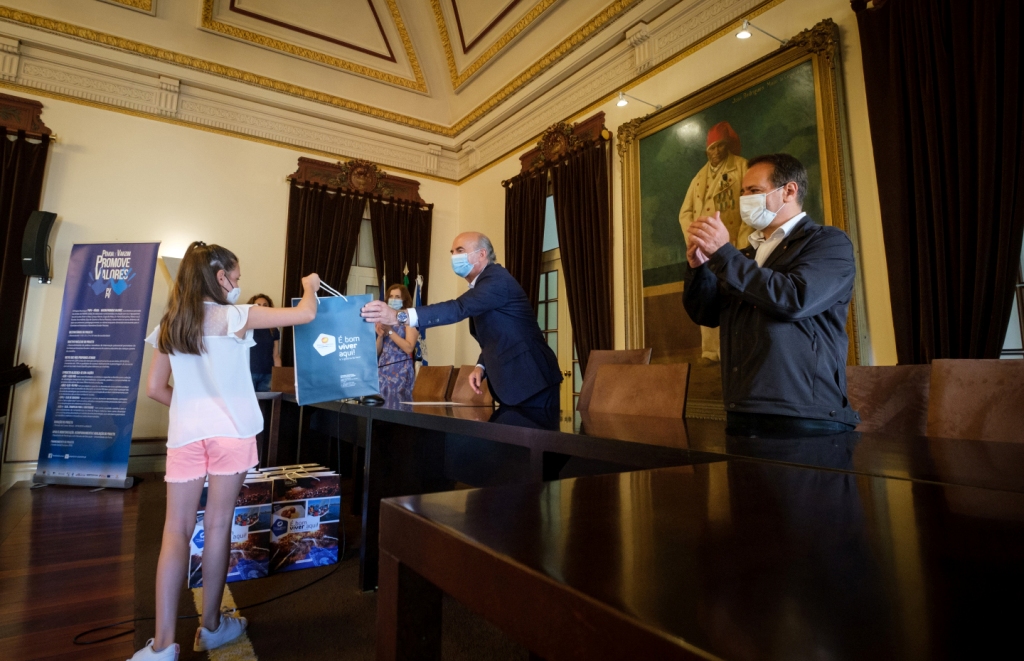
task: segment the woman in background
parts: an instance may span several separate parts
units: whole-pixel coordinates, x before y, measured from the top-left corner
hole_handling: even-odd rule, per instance
[[[418,329],[403,325],[391,326],[376,324],[377,337],[376,341],[381,392],[386,401],[411,401],[415,375],[413,355],[419,335]],[[391,308],[398,310],[412,307],[412,298],[408,289],[402,284],[395,284],[388,288],[385,298]]]
[[[266,392],[270,390],[271,383],[272,367],[282,367],[280,352],[280,332],[278,328],[266,329],[254,329],[253,338],[257,344],[250,349],[250,369],[254,388],[256,392]],[[249,299],[248,304],[269,308],[274,308],[273,302],[270,297],[261,293]]]

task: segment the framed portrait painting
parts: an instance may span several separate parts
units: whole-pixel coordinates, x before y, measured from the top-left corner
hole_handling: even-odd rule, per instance
[[[809,188],[802,208],[814,221],[852,232],[853,215],[848,207],[842,101],[839,62],[838,26],[828,19],[790,39],[781,49],[667,107],[620,126],[618,147],[623,163],[623,201],[626,332],[626,348],[652,347],[652,363],[686,362],[691,365],[686,417],[724,418],[717,329],[701,328],[692,322],[681,305],[686,248],[684,229],[697,217],[719,212],[734,245],[744,249],[751,230],[739,220],[739,192],[748,159],[760,154],[790,153],[807,168]],[[849,364],[859,363],[859,340],[856,302],[862,295],[859,290],[851,305],[847,328],[850,339]]]

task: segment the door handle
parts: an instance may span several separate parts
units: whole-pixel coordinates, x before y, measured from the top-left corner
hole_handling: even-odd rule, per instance
[[[567,370],[562,372],[562,375],[566,377],[572,377],[573,374],[572,371]]]

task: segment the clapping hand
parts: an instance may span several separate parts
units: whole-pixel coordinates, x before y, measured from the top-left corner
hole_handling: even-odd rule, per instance
[[[383,337],[387,332],[388,328],[382,324],[376,322],[375,327],[376,333],[378,337]]]
[[[697,218],[690,226],[688,232],[688,245],[694,248],[692,258],[690,247],[687,251],[687,257],[691,266],[702,256],[706,259],[730,241],[729,232],[722,222],[720,216],[720,212],[716,211],[713,216],[705,216]],[[698,250],[703,254],[698,256]],[[704,262],[699,260],[697,265]]]

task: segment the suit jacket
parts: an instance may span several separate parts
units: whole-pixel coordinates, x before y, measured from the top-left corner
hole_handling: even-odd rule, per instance
[[[859,415],[848,404],[845,368],[848,350],[846,322],[854,284],[855,262],[852,244],[847,234],[836,228],[818,225],[806,215],[768,257],[762,268],[754,261],[755,248],[740,250],[728,243],[714,253],[703,266],[685,269],[683,304],[692,320],[701,326],[721,327],[722,380],[726,411],[775,414],[859,424]]]
[[[536,314],[520,284],[500,264],[490,264],[481,272],[472,288],[454,300],[416,308],[419,329],[455,323],[466,318],[470,318],[470,332],[482,347],[478,363],[484,366],[491,390],[498,401],[510,405],[519,404],[547,387],[560,383],[562,377],[556,356],[546,342],[537,322]]]

